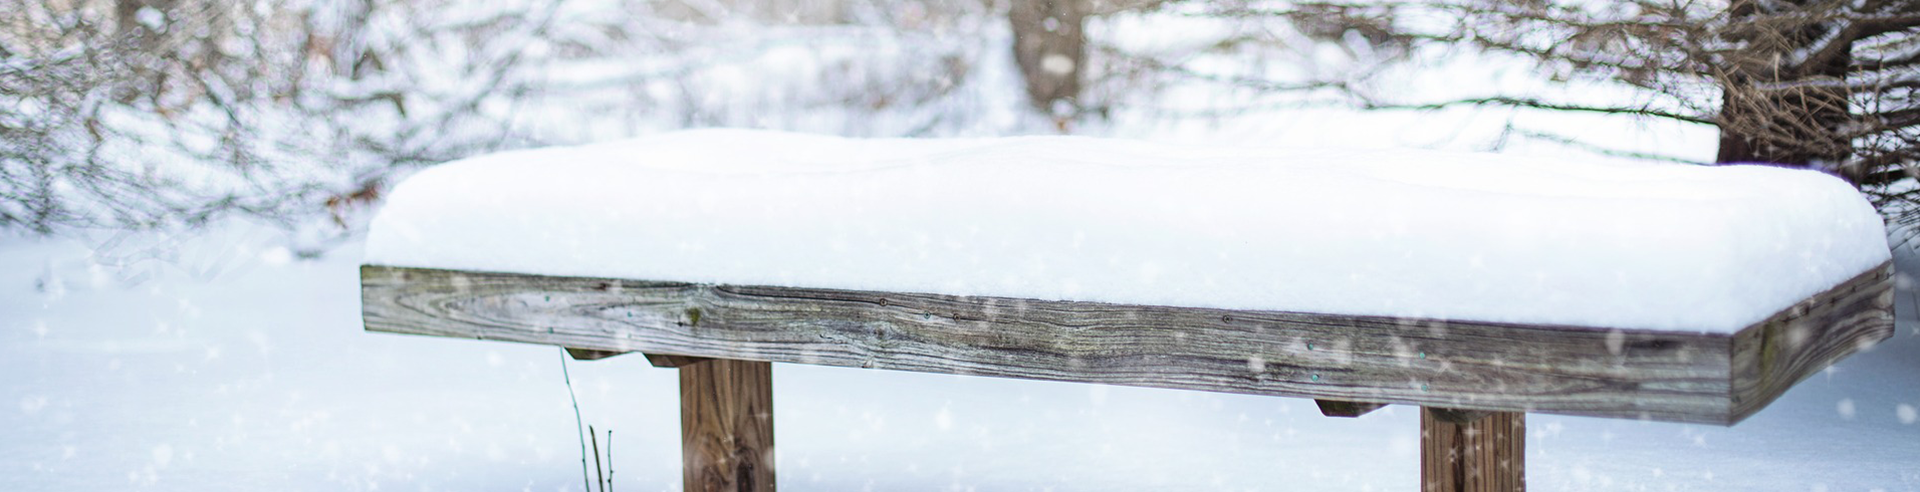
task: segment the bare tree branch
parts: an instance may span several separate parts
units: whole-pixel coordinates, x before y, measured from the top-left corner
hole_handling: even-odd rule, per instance
[[[1362,108],[1373,110],[1434,110],[1460,106],[1500,106],[1548,110],[1657,117],[1697,124],[1715,124],[1715,120],[1649,108],[1619,107],[1601,107],[1572,104],[1553,103],[1534,99],[1496,96],[1416,104],[1382,104],[1368,103]]]

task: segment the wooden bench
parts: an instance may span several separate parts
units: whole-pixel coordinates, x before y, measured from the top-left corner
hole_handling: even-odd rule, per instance
[[[1410,317],[1096,302],[1031,298],[486,271],[482,269],[369,264],[361,268],[365,328],[370,331],[564,346],[575,359],[589,360],[642,352],[653,365],[680,370],[685,489],[690,490],[773,490],[772,362],[1313,398],[1327,416],[1355,417],[1391,403],[1422,406],[1422,484],[1427,491],[1523,489],[1526,412],[1731,425],[1757,412],[1800,380],[1892,334],[1891,265],[1883,262],[1749,325],[1733,330],[1684,330],[1479,321],[1439,317]]]

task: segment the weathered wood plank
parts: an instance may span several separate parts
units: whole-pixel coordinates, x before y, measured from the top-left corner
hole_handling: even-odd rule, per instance
[[[1421,419],[1422,445],[1422,491],[1427,492],[1516,492],[1524,490],[1525,413],[1516,412],[1491,412],[1464,422],[1456,418],[1461,414],[1445,415],[1433,408],[1424,408]],[[1463,414],[1480,414],[1470,411]]]
[[[731,360],[708,360],[680,367],[683,449],[683,490],[705,492],[772,492],[775,488],[771,363]]]
[[[1324,417],[1356,418],[1386,406],[1386,404],[1322,399],[1316,399],[1315,402]]]
[[[1736,334],[1734,338],[1731,376],[1733,421],[1744,419],[1776,399],[1792,386],[1851,354],[1868,348],[1894,335],[1892,267],[1888,265],[1869,271],[1838,287],[1810,298]]]
[[[365,326],[373,331],[523,342],[602,350],[1140,386],[1499,411],[1518,411],[1728,424],[1743,416],[1732,402],[1734,384],[1755,379],[1734,376],[1736,353],[1758,352],[1760,344],[1738,347],[1729,335],[1093,303],[1004,298],[545,276],[369,266],[362,267]],[[1849,302],[1812,305],[1796,318],[1801,326],[1836,320],[1871,326],[1886,313],[1876,303]],[[1823,351],[1798,350],[1766,368],[1816,367],[1855,349],[1856,339]],[[1765,403],[1792,383],[1752,385],[1743,401]],[[1885,289],[1886,280],[1868,274],[1835,290]],[[1806,330],[1815,337],[1838,333],[1834,330]]]

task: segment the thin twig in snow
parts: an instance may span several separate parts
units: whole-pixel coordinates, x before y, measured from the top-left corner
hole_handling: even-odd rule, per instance
[[[607,470],[606,481],[601,492],[612,492],[612,485],[614,481],[614,462],[612,458],[613,452],[613,442],[611,429],[607,430],[608,442],[606,455],[607,461]]]
[[[588,435],[592,441],[595,476],[597,482],[601,484],[600,488],[602,492],[606,491],[606,480],[604,472],[602,470],[602,462],[599,449],[597,435],[592,426],[588,425]]]
[[[586,464],[586,455],[587,451],[585,439],[581,434],[583,422],[574,390],[571,384],[570,377],[566,362],[568,357],[564,348],[560,348],[560,360],[563,371],[563,380],[566,385],[576,418],[576,437],[580,439],[582,473],[584,492],[592,492],[591,480]]]

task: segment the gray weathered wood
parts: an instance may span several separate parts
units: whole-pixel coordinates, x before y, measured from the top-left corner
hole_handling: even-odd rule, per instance
[[[371,331],[537,343],[596,350],[1053,380],[1443,407],[1467,410],[1516,411],[1730,424],[1752,413],[1800,378],[1891,333],[1889,265],[1884,265],[1761,323],[1732,335],[1096,303],[984,297],[487,273],[368,265],[362,268],[364,316]]]
[[[1894,334],[1892,272],[1891,266],[1873,270],[1847,283],[1803,301],[1761,323],[1740,332],[1733,337],[1732,388],[1733,421],[1743,419],[1772,402],[1792,386],[1851,354],[1866,349]]]

